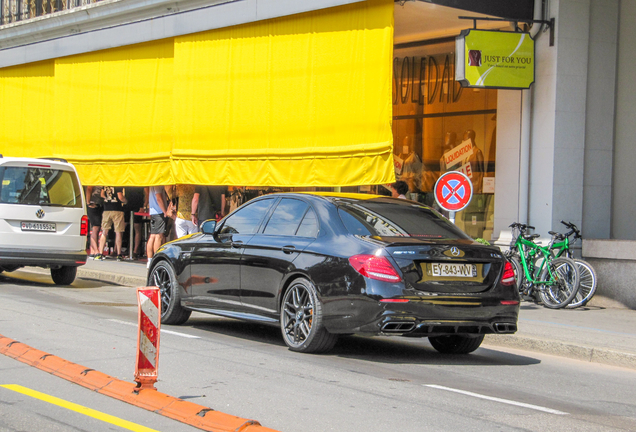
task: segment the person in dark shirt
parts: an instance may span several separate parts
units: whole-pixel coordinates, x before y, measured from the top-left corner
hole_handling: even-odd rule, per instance
[[[124,260],[121,252],[123,232],[125,231],[125,224],[123,206],[127,201],[123,192],[123,188],[106,186],[102,190],[101,195],[104,200],[103,202],[104,210],[102,217],[102,235],[99,246],[99,254],[95,256],[94,260],[104,260],[103,252],[108,236],[109,229],[114,225],[115,235],[115,247],[118,261]]]
[[[103,206],[103,199],[101,195],[102,186],[88,186],[86,196],[89,197],[89,201],[87,205],[87,213],[91,227],[90,238],[90,251],[89,256],[92,260],[98,254],[103,253],[99,249],[99,234],[102,222]]]
[[[130,222],[130,213],[142,212],[147,205],[148,199],[144,187],[126,187],[124,190],[124,195],[128,203],[124,207],[125,218],[126,222]],[[142,234],[142,216],[134,215],[133,219],[134,231],[134,236],[133,259],[139,257]]]
[[[200,229],[201,224],[206,220],[211,219],[219,219],[225,216],[225,212],[227,188],[224,186],[196,186],[192,201],[192,222]]]

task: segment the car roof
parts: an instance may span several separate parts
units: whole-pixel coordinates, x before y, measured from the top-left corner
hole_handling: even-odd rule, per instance
[[[72,164],[68,163],[66,160],[59,158],[37,158],[15,157],[6,157],[2,156],[0,159],[0,165],[9,164],[23,166],[27,166],[28,164],[49,165],[56,168],[61,169],[74,169]]]
[[[315,192],[309,191],[311,192],[296,192],[294,193],[312,195],[328,198],[340,198],[360,200],[368,200],[378,198],[386,198],[386,196],[372,194],[354,193],[325,192],[319,191]]]

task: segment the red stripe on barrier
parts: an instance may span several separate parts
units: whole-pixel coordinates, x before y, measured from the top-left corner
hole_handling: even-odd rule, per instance
[[[137,289],[138,303],[138,321],[139,325],[138,338],[138,350],[135,374],[135,380],[139,388],[146,389],[153,389],[158,377],[158,362],[160,331],[160,320],[161,314],[160,291],[158,287],[143,287]]]

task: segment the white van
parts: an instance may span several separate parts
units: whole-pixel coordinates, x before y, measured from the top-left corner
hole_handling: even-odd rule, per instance
[[[74,166],[61,159],[40,159],[4,157],[0,156],[0,271],[12,271],[25,266],[37,266],[51,269],[51,275],[54,282],[60,285],[69,285],[74,281],[78,266],[86,264],[86,242],[90,224],[86,215],[84,194]]]

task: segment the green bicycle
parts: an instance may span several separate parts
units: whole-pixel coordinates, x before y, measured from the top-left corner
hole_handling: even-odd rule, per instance
[[[583,260],[575,259],[570,248],[571,244],[574,244],[578,239],[582,238],[580,231],[574,223],[562,221],[560,222],[571,230],[565,234],[550,231],[550,234],[555,238],[552,245],[552,253],[554,257],[560,257],[564,256],[573,259],[578,268],[580,276],[580,280],[579,289],[574,299],[567,306],[567,308],[575,308],[580,306],[584,306],[588,303],[595,293],[597,284],[597,278],[595,270],[590,264]],[[570,241],[571,236],[575,237]]]
[[[517,287],[522,295],[532,297],[538,296],[545,307],[554,309],[566,307],[575,297],[579,288],[579,271],[574,261],[567,257],[554,257],[551,252],[551,248],[554,242],[554,237],[547,247],[540,246],[533,241],[540,236],[536,234],[527,234],[527,231],[535,227],[519,223],[514,223],[510,226],[513,230],[514,244],[506,254],[514,269],[517,279]]]

